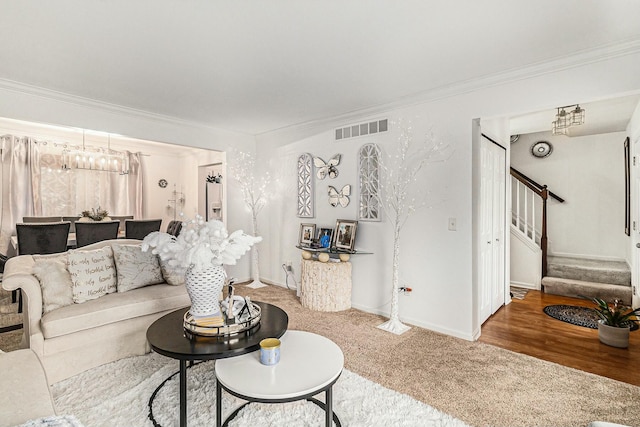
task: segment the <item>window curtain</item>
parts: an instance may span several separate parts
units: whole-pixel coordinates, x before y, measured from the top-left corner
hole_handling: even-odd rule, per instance
[[[129,159],[129,173],[124,175],[113,172],[80,169],[62,170],[62,150],[59,144],[37,141],[33,138],[8,135],[1,138],[2,150],[1,154],[2,168],[2,216],[0,220],[0,252],[10,256],[15,255],[10,239],[15,233],[15,224],[22,221],[23,216],[78,216],[82,211],[100,208],[107,210],[110,215],[132,215],[136,218],[142,218],[143,202],[143,164],[140,153],[125,152]]]
[[[42,161],[42,211],[45,216],[54,216],[59,215],[68,216],[79,215],[83,211],[101,208],[108,211],[110,215],[132,215],[136,218],[142,218],[142,171],[139,153],[125,152],[129,159],[129,174],[124,175],[114,172],[91,170],[75,169],[63,171],[61,167],[63,160],[59,149],[47,146],[43,148]]]
[[[24,216],[35,216],[42,215],[40,155],[39,147],[34,139],[26,137],[18,137],[11,135],[2,137],[1,163],[2,171],[2,216],[0,222],[0,251],[5,254],[14,255],[10,240],[11,236],[15,233],[15,222],[21,222]]]

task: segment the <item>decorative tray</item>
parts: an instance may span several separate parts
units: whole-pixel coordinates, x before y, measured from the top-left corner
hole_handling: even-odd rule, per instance
[[[189,311],[185,311],[183,325],[186,333],[192,335],[218,337],[216,336],[232,336],[251,329],[255,327],[260,323],[261,315],[261,310],[259,306],[252,302],[247,302],[247,308],[242,310],[240,314],[231,319],[227,318],[226,312],[223,308],[220,324],[210,324],[211,322],[204,324],[198,319],[194,318]]]

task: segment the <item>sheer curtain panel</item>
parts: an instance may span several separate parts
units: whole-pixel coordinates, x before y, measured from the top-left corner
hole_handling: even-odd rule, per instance
[[[42,216],[41,190],[40,186],[41,180],[39,145],[32,138],[7,135],[1,138],[2,147],[1,154],[2,180],[2,212],[0,230],[0,252],[9,255],[12,249],[10,242],[11,235],[15,234],[15,224],[22,221],[23,216]]]
[[[107,210],[111,215],[132,215],[136,218],[142,218],[143,194],[143,169],[140,153],[125,152],[129,159],[129,174],[92,169],[88,170],[78,169],[63,170],[62,150],[65,144],[37,141],[32,138],[7,135],[2,138],[2,209],[0,241],[0,252],[11,255],[10,237],[15,234],[15,224],[22,221],[23,216],[78,216],[82,211],[100,208]]]

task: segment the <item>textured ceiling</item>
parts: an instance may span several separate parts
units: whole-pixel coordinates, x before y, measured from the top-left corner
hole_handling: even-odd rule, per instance
[[[312,1],[308,0],[234,1],[177,0],[104,1],[100,0],[15,1],[0,0],[0,81],[18,82],[81,97],[250,134],[258,134],[390,103],[423,93],[507,71],[520,69],[575,53],[640,39],[640,2],[631,0],[519,0],[494,0]]]

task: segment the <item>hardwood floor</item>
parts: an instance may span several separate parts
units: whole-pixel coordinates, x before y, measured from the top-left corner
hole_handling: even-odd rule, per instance
[[[542,311],[546,305],[560,304],[592,306],[590,301],[546,294],[538,291],[529,291],[523,300],[513,299],[512,303],[500,309],[482,325],[480,341],[489,344],[549,361],[635,385],[640,386],[640,330],[631,332],[629,349],[621,349],[608,346],[599,342],[597,330],[573,325],[551,318]]]

